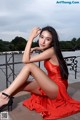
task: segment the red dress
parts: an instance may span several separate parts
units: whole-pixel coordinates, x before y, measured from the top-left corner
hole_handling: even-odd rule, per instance
[[[53,100],[52,100],[48,97],[46,95],[44,91],[40,88],[37,89],[39,89],[42,96],[36,95],[37,94],[32,94],[30,98],[24,101],[23,100],[23,105],[30,109],[31,110],[35,110],[40,113],[42,114],[44,120],[48,120],[46,119],[53,120],[59,118],[65,117],[69,115],[73,114],[77,112],[80,112],[80,101],[77,101],[73,99],[68,95],[67,90],[68,85],[67,80],[63,80],[61,79],[60,70],[59,66],[53,64],[49,61],[47,59],[44,63],[45,68],[47,69],[49,78],[51,78],[52,81],[55,81],[58,86],[59,89],[57,97]]]

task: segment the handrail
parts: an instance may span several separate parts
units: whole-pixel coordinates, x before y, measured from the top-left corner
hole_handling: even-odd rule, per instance
[[[14,61],[15,56],[13,55],[19,54],[23,54],[23,50],[22,52],[20,51],[16,51],[18,52],[6,52],[0,55],[4,55],[5,57],[5,63],[0,64],[0,69],[1,70],[2,69],[4,68],[1,68],[3,65],[5,67],[5,71],[6,83],[6,87],[8,87],[11,82],[9,80],[10,75],[12,75],[14,81],[14,79],[16,74],[15,73],[14,65],[17,64],[22,64],[22,62],[21,61],[17,62]],[[77,68],[78,66],[77,65],[78,61],[77,58],[80,57],[80,56],[67,56],[69,57],[64,57],[64,58],[66,62],[68,67],[69,65],[70,69],[71,70],[75,72],[75,80],[77,77],[77,71],[78,73]],[[8,68],[11,72],[11,73],[8,72]],[[39,63],[39,68],[40,66],[40,61]],[[11,66],[12,66],[12,67],[11,68]],[[3,71],[4,70],[2,70],[2,71]]]

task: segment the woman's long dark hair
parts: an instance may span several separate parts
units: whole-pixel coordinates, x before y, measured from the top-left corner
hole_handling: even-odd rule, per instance
[[[54,47],[55,53],[57,57],[59,63],[61,76],[63,80],[67,80],[68,78],[68,76],[69,72],[68,74],[68,69],[65,61],[62,54],[60,49],[59,42],[58,35],[56,31],[53,27],[49,26],[45,26],[47,27],[42,28],[41,33],[40,31],[40,35],[43,31],[47,31],[50,32],[51,36],[52,34],[52,46]]]

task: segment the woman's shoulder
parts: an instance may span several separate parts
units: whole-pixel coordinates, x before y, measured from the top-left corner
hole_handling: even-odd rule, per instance
[[[48,48],[46,51],[50,51],[49,52],[54,54],[55,52],[53,47]]]

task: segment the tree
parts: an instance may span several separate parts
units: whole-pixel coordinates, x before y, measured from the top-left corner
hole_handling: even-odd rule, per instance
[[[14,50],[18,51],[22,50],[20,51],[24,50],[25,46],[27,42],[24,38],[20,37],[18,37],[18,36],[14,38],[11,42],[12,45],[14,45]]]
[[[3,41],[1,38],[0,41],[0,50],[1,52],[6,51],[10,51],[9,44],[10,46],[10,42],[6,41]]]
[[[78,38],[76,44],[77,47],[75,48],[78,50],[80,50],[80,38]]]

